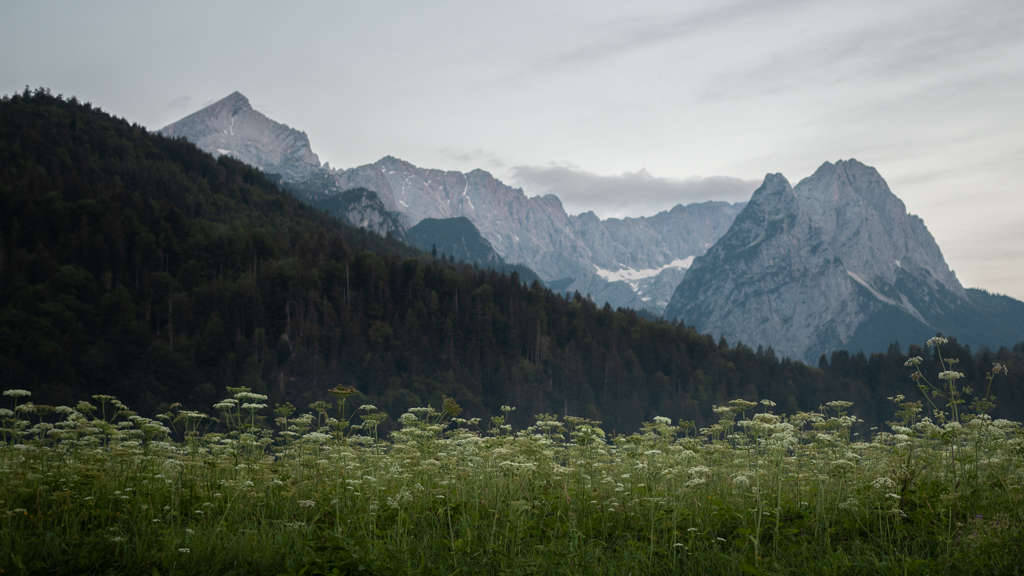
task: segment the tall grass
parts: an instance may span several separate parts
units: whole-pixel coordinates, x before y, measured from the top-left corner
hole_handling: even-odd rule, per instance
[[[915,381],[925,389],[931,417],[924,417],[921,403],[893,397],[895,420],[869,438],[858,438],[849,402],[831,402],[815,412],[775,415],[773,402],[736,400],[715,409],[721,420],[704,430],[656,416],[636,434],[608,438],[596,421],[540,413],[533,427],[514,432],[503,417],[467,420],[451,398],[439,409],[414,407],[400,417],[401,429],[385,439],[376,434],[384,415],[371,405],[348,412],[345,399],[352,389],[335,388],[335,403],[316,402],[301,416],[289,405],[277,406],[271,415],[263,397],[243,388],[229,389],[232,397],[216,405],[217,417],[176,408],[154,421],[133,413],[114,398],[99,396],[70,408],[32,405],[27,392],[8,389],[0,449],[0,567],[4,574],[346,574],[796,574],[1019,573],[1024,566],[1023,435],[1020,423],[990,419],[991,393],[967,408],[951,364],[934,387],[917,371]],[[996,365],[987,383],[1006,368]]]

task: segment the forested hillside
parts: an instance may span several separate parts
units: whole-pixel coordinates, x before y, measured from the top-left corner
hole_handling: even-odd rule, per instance
[[[643,320],[633,312],[600,308],[580,295],[567,299],[520,279],[432,258],[397,241],[357,230],[292,198],[257,170],[225,156],[216,159],[183,140],[168,140],[86,104],[37,91],[3,98],[0,114],[0,388],[31,389],[35,403],[65,404],[99,393],[112,394],[141,412],[155,412],[176,401],[207,412],[229,386],[243,386],[304,408],[339,383],[360,391],[355,401],[376,404],[394,418],[410,406],[441,403],[442,394],[456,398],[470,417],[495,415],[503,404],[517,407],[511,420],[520,426],[542,411],[600,419],[609,431],[631,432],[654,415],[695,420],[699,426],[715,419],[711,406],[736,398],[775,400],[780,413],[814,409],[829,400],[853,400],[854,412],[873,426],[892,417],[887,396],[916,393],[898,346],[871,357],[838,353],[816,367],[776,358],[773,352],[729,345],[677,323]],[[1024,346],[973,355],[951,343],[948,351],[962,360],[957,369],[978,382],[996,360],[1009,366],[1009,375],[996,379],[997,412],[1019,419],[1024,407]],[[909,354],[926,356],[925,373],[937,373],[934,358],[912,346]]]

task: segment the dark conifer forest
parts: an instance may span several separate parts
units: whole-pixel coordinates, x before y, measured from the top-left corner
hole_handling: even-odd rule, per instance
[[[339,383],[359,390],[354,402],[375,404],[395,419],[410,406],[441,405],[443,395],[455,398],[469,417],[498,415],[501,405],[515,406],[513,425],[530,424],[535,413],[569,414],[600,420],[609,432],[629,433],[656,414],[706,425],[716,419],[711,408],[735,398],[775,400],[777,413],[816,409],[830,400],[849,400],[866,427],[894,419],[890,396],[919,397],[906,356],[925,356],[924,373],[939,372],[934,350],[894,343],[886,354],[833,353],[814,367],[698,333],[683,324],[642,318],[632,311],[600,307],[579,294],[568,297],[490,270],[440,260],[395,240],[357,230],[295,199],[256,169],[224,156],[216,159],[185,141],[164,138],[75,99],[29,90],[0,100],[0,389],[25,388],[37,404],[72,404],[93,394],[112,394],[143,415],[165,410],[174,401],[208,413],[230,386],[247,386],[279,403],[290,402],[303,409]],[[1006,364],[1010,373],[995,378],[996,416],[1020,420],[1024,411],[1024,348],[973,351],[951,340],[943,354],[961,359],[957,367],[976,388],[996,361]]]

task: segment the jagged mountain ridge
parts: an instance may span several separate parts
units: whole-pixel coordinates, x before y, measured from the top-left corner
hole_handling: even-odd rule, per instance
[[[255,111],[242,94],[236,93],[159,131],[167,136],[183,136],[213,154],[228,153],[269,173],[280,174],[284,183],[306,201],[318,207],[348,189],[362,188],[376,193],[380,204],[365,202],[356,210],[344,210],[339,215],[355,226],[364,225],[383,235],[389,232],[397,236],[424,219],[467,217],[506,262],[522,263],[532,269],[553,289],[590,295],[597,303],[610,302],[613,306],[646,309],[660,315],[693,258],[703,254],[727,229],[744,204],[710,202],[677,207],[650,217],[599,220],[592,212],[575,216],[567,214],[557,196],[527,197],[523,190],[509,187],[483,170],[463,172],[424,169],[390,156],[368,165],[339,171],[320,164],[305,134],[278,123]],[[390,216],[396,215],[400,226],[395,226]]]
[[[555,290],[589,294],[598,302],[608,301],[614,306],[653,310],[660,314],[693,257],[703,254],[726,230],[745,203],[708,202],[677,207],[650,217],[600,220],[592,211],[576,216],[567,214],[556,195],[529,197],[520,189],[511,188],[481,169],[466,173],[421,168],[390,156],[368,165],[337,172],[340,187],[359,186],[377,190],[386,206],[398,212],[407,228],[426,218],[467,217],[507,261],[522,262],[538,273]]]
[[[910,214],[875,169],[852,159],[824,165],[793,188],[781,174],[769,174],[727,232],[704,256],[697,258],[677,288],[666,311],[666,318],[679,318],[703,332],[724,335],[729,341],[772,346],[777,353],[810,362],[838,348],[882,350],[896,337],[918,341],[940,331],[955,334],[965,332],[984,338],[985,331],[975,325],[986,313],[965,290],[946,263],[938,246],[920,218]],[[1014,344],[1012,329],[975,344]]]

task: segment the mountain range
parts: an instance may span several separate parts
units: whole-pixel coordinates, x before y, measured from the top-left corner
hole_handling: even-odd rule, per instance
[[[509,187],[482,169],[464,173],[420,168],[390,155],[371,164],[340,171],[320,163],[305,133],[276,122],[255,110],[244,96],[237,92],[160,130],[167,137],[183,137],[216,156],[227,154],[275,175],[301,199],[321,208],[346,191],[359,188],[375,193],[379,203],[363,193],[364,202],[353,208],[351,202],[333,213],[355,225],[362,225],[383,235],[389,232],[400,235],[424,219],[467,218],[506,262],[526,265],[555,291],[588,294],[600,304],[648,310],[660,316],[693,258],[702,255],[728,228],[745,203],[708,202],[677,207],[649,217],[600,220],[593,212],[569,216],[555,195],[527,197],[523,190]]]
[[[976,346],[1008,345],[1024,340],[1024,302],[961,286],[921,218],[910,214],[877,171],[855,160],[827,163],[794,187],[780,174],[769,174],[748,203],[709,202],[681,205],[649,217],[601,219],[592,212],[570,216],[555,195],[529,197],[480,169],[465,173],[421,168],[390,155],[371,164],[340,170],[320,164],[305,133],[276,122],[253,109],[246,97],[236,93],[160,130],[165,136],[186,138],[208,152],[233,156],[270,174],[302,200],[348,222],[383,235],[390,234],[425,249],[435,246],[483,266],[521,264],[555,292],[587,294],[598,304],[635,309],[687,323],[696,329],[753,345],[771,346],[776,353],[813,363],[834,349],[881,351],[892,341],[921,342],[938,332],[951,333]]]

